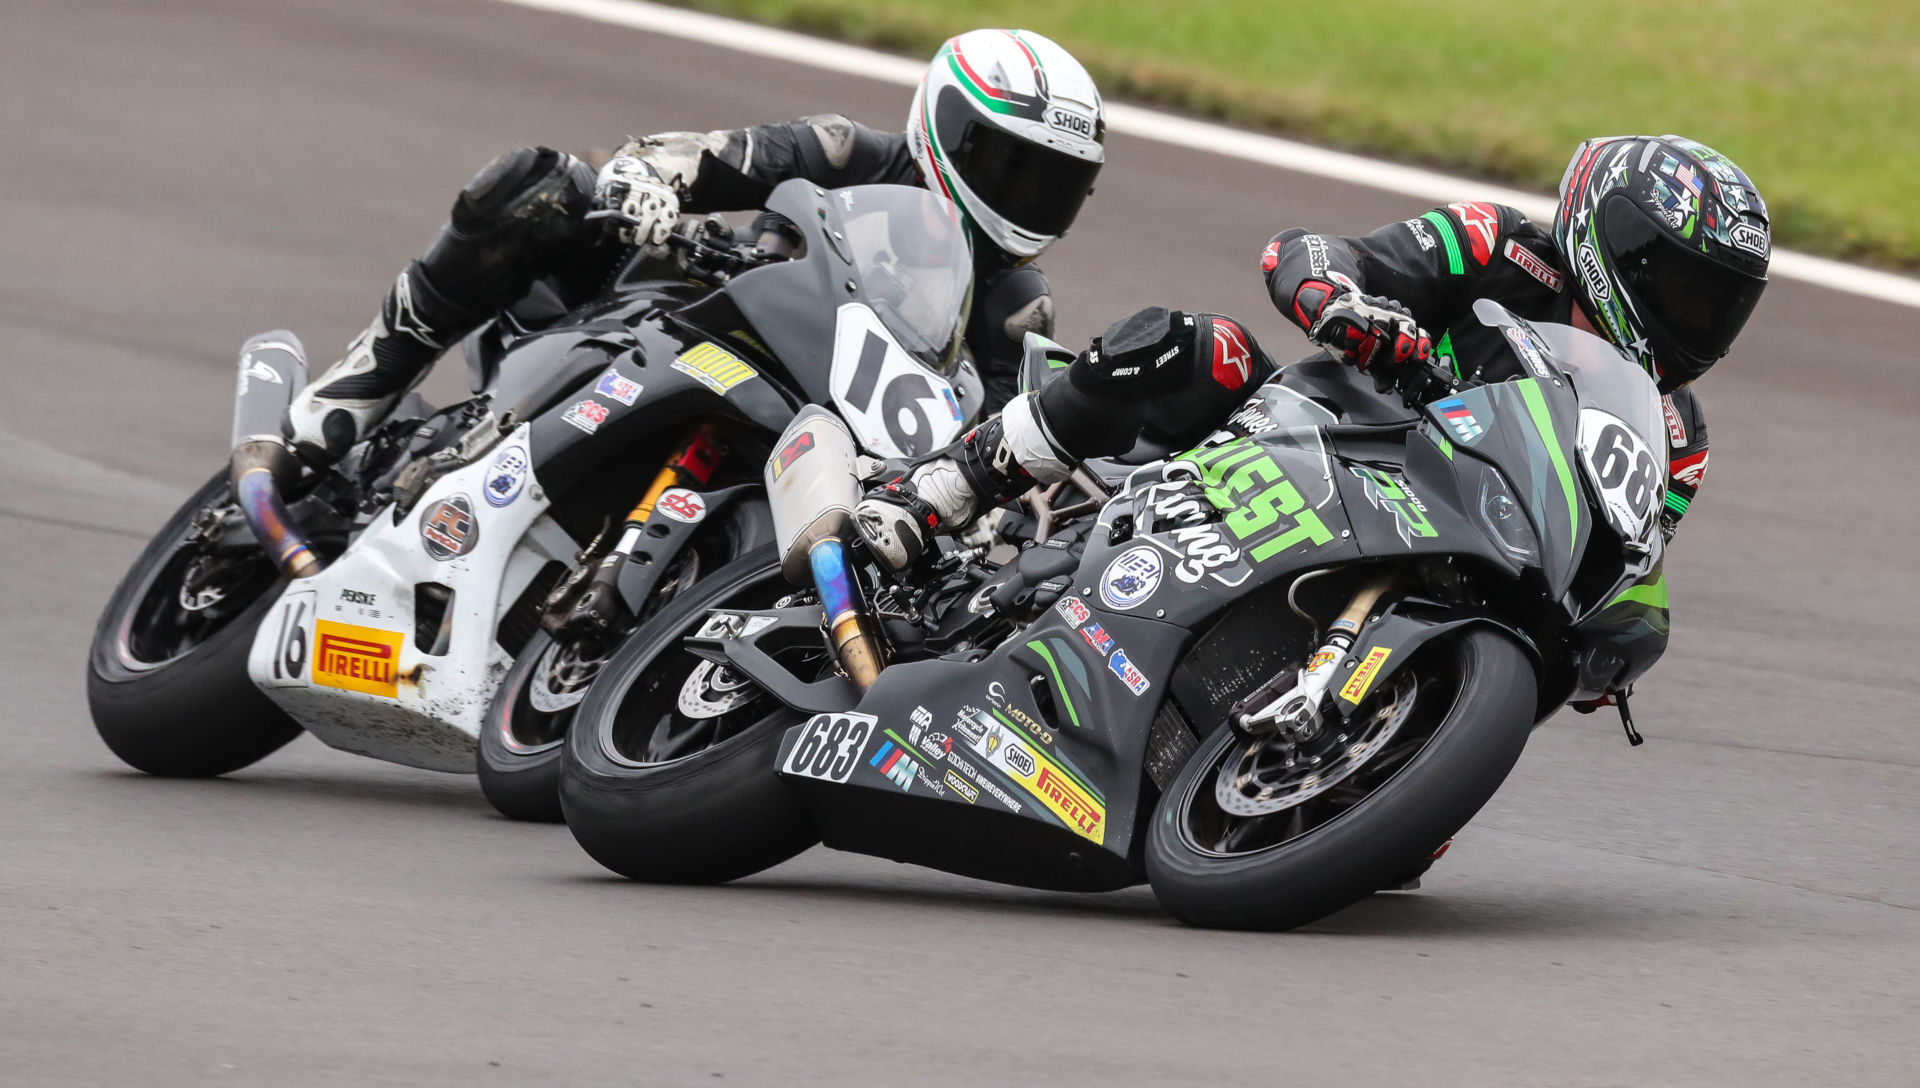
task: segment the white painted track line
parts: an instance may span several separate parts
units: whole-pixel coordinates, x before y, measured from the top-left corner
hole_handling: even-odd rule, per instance
[[[1441,203],[1472,198],[1507,204],[1542,222],[1550,218],[1554,201],[1541,195],[1124,104],[1107,107],[1110,131]],[[918,85],[925,63],[780,29],[638,0],[497,0],[502,3],[568,15],[903,86]],[[1775,250],[1770,267],[1772,275],[1908,307],[1920,308],[1920,280],[1788,250]]]

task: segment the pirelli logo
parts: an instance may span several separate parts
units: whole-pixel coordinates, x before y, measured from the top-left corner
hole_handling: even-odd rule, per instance
[[[1371,687],[1382,666],[1392,652],[1390,648],[1374,647],[1357,667],[1340,692],[1340,697],[1356,705],[1362,701]]]
[[[317,620],[312,678],[315,684],[397,699],[397,671],[400,649],[405,636],[401,633],[324,620]]]
[[[1033,786],[1043,803],[1084,837],[1097,844],[1104,844],[1104,809],[1085,795],[1076,784],[1058,772],[1050,765],[1042,765]]]
[[[700,343],[681,354],[671,364],[672,368],[698,380],[718,394],[723,394],[732,388],[756,376],[756,372],[749,364],[727,351],[711,343]]]

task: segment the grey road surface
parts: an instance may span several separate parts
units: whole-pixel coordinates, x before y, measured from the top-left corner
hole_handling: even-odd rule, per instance
[[[0,1084],[1371,1084],[1913,1084],[1920,1079],[1920,677],[1914,464],[1920,463],[1920,314],[1785,282],[1773,287],[1735,357],[1704,383],[1714,436],[1713,468],[1670,562],[1676,639],[1636,704],[1649,744],[1631,751],[1609,719],[1563,716],[1538,734],[1510,782],[1415,894],[1381,896],[1289,936],[1204,933],[1171,923],[1144,889],[1098,897],[1022,892],[821,849],[731,888],[663,890],[611,879],[556,829],[494,818],[471,782],[335,754],[308,738],[226,781],[162,782],[125,771],[92,735],[80,680],[96,611],[149,531],[223,460],[234,349],[252,331],[286,323],[328,358],[365,322],[388,279],[428,240],[460,183],[493,154],[521,143],[603,147],[634,131],[719,127],[835,109],[877,126],[902,123],[901,90],[475,0],[356,2],[9,0],[0,20],[0,738]],[[1141,303],[1218,308],[1244,316],[1279,354],[1305,346],[1266,305],[1254,267],[1267,234],[1292,223],[1355,231],[1422,211],[1407,200],[1118,137],[1081,227],[1047,259],[1070,340]]]

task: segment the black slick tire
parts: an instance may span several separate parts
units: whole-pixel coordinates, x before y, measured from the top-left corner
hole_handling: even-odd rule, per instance
[[[90,648],[87,687],[89,707],[97,731],[110,750],[130,767],[156,776],[189,778],[218,776],[248,766],[293,740],[303,730],[251,683],[247,665],[256,630],[275,603],[285,582],[277,581],[242,611],[181,657],[152,668],[131,667],[122,657],[120,644],[125,625],[196,516],[227,489],[223,473],[193,495],[151,541],[112,595],[97,625]]]
[[[743,730],[698,753],[671,762],[636,764],[615,757],[608,737],[629,690],[644,682],[649,670],[681,653],[680,642],[715,607],[761,607],[785,588],[772,547],[753,550],[698,583],[636,631],[608,663],[577,711],[566,742],[560,785],[561,804],[568,826],[581,846],[606,868],[637,881],[697,884],[720,883],[756,873],[795,856],[820,841],[805,808],[775,773],[776,753],[786,729],[803,718],[798,712],[774,706]]]
[[[1162,797],[1147,833],[1146,868],[1152,889],[1164,907],[1182,921],[1201,927],[1285,931],[1325,917],[1424,868],[1433,852],[1456,833],[1493,796],[1519,758],[1533,724],[1537,678],[1529,656],[1511,637],[1487,627],[1474,627],[1422,652],[1454,652],[1459,687],[1444,720],[1421,750],[1359,804],[1304,835],[1255,852],[1227,855],[1204,852],[1182,828],[1199,789],[1211,792],[1223,752],[1236,740],[1225,725],[1204,741]]]

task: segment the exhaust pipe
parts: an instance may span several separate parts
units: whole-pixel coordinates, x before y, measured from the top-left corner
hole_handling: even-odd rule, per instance
[[[292,579],[305,578],[319,573],[325,567],[281,499],[281,486],[297,477],[299,465],[280,428],[293,398],[306,383],[306,357],[300,340],[290,331],[276,330],[250,337],[239,354],[230,473],[231,492],[250,530],[275,564]]]

